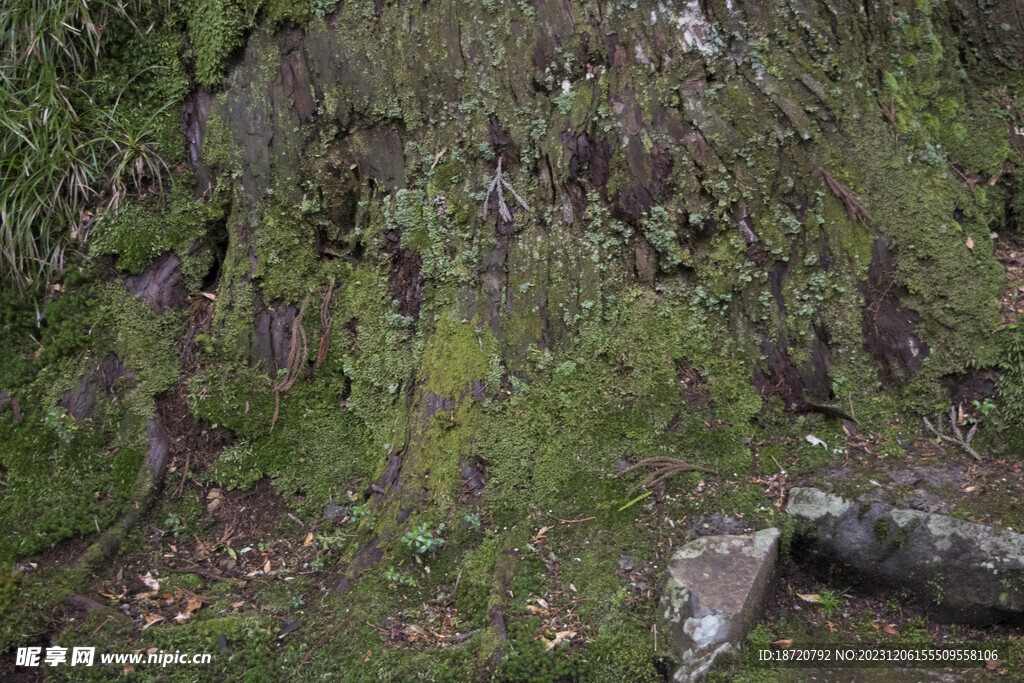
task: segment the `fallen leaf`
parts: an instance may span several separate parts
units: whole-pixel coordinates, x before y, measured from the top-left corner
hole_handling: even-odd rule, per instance
[[[974,249],[975,244],[971,235],[970,234],[967,238],[965,243],[968,248],[972,250]]]
[[[267,574],[271,573],[271,564],[269,558],[265,563],[263,567],[263,572]]]
[[[531,614],[539,614],[543,613],[543,609],[535,605],[527,605],[526,607],[527,611]]]
[[[147,572],[146,576],[140,576],[140,578],[147,587],[154,591],[158,591],[160,586],[160,581],[152,576],[151,572]]]
[[[554,639],[547,642],[545,649],[550,650],[562,643],[565,640],[570,639],[576,635],[576,631],[561,631],[556,633],[556,635]]]
[[[538,606],[539,604],[542,608],[547,609],[548,608],[548,604],[544,599],[540,598],[538,598],[537,600]]]
[[[145,615],[145,621],[146,623],[142,630],[146,630],[152,625],[165,620],[165,618],[161,615]]]
[[[180,623],[190,618],[191,615],[188,613],[179,613],[173,618],[176,622]]]
[[[899,633],[899,632],[895,624],[888,624],[883,627],[883,631],[891,635],[895,635]]]
[[[571,590],[575,593],[576,592],[578,592],[577,589],[574,584],[570,583],[569,586]]]
[[[813,446],[821,446],[828,450],[827,443],[812,434],[805,435],[805,440]]]
[[[773,642],[772,644],[782,649],[787,649],[792,647],[794,642],[792,639],[781,639]]]
[[[232,603],[231,606],[232,608],[237,609],[245,605],[245,601],[237,601],[239,602]]]
[[[314,534],[311,532],[309,532],[306,537],[303,543],[303,546],[309,546],[312,542],[314,538]]]
[[[820,594],[797,594],[798,597],[806,602],[811,603],[819,603],[821,599]]]
[[[985,669],[989,671],[994,671],[998,669],[999,665],[999,660],[994,660],[990,659],[985,661]]]
[[[200,597],[193,595],[187,600],[185,611],[189,614],[198,610],[202,607],[202,600]]]
[[[123,588],[120,594],[103,593],[101,592],[100,594],[107,598],[114,599],[119,599],[125,596],[126,590]]]
[[[977,488],[977,487],[972,485],[965,488],[963,492],[968,493],[974,492]]]

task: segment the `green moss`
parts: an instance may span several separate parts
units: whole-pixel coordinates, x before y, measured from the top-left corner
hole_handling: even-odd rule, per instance
[[[215,88],[219,85],[227,59],[233,51],[242,45],[245,33],[250,26],[254,17],[244,0],[215,0],[211,3],[198,0],[190,0],[182,4],[182,11],[186,19],[196,73],[196,81],[209,88]]]
[[[193,197],[194,178],[190,175],[173,179],[167,198],[167,206],[145,206],[135,202],[128,203],[116,214],[106,214],[93,230],[90,242],[90,254],[95,255],[111,254],[117,256],[118,269],[134,274],[140,273],[159,255],[172,251],[187,261],[189,250],[213,223],[223,218],[223,208],[216,196],[205,202],[196,201]],[[193,266],[193,272],[186,272],[186,283],[196,290],[211,265],[212,255],[207,253],[206,268]]]

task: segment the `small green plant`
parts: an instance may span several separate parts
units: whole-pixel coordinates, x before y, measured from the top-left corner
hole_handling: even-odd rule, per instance
[[[370,517],[371,513],[368,502],[363,504],[354,506],[351,511],[350,522],[354,523],[358,526],[362,525],[371,530],[375,527],[371,518]]]
[[[823,614],[827,615],[838,610],[842,604],[841,596],[843,591],[827,591],[820,594],[818,604]]]
[[[988,417],[998,406],[989,398],[985,398],[984,401],[980,401],[976,400],[972,401],[972,405],[981,412],[983,416]]]
[[[343,546],[345,542],[345,535],[330,535],[318,534],[317,539],[324,551],[328,552],[333,549],[337,549]]]
[[[432,552],[444,544],[444,540],[440,535],[443,530],[445,525],[443,523],[438,526],[437,530],[430,530],[430,523],[424,523],[416,527],[414,527],[402,537],[402,543],[411,548],[416,554],[416,558],[417,562],[423,562],[420,558],[421,555]]]
[[[473,530],[479,530],[481,526],[480,518],[478,513],[467,513],[463,518],[464,522]]]
[[[416,584],[415,580],[411,577],[402,575],[394,566],[390,566],[385,572],[384,576],[388,583],[394,585],[404,585],[415,586]]]
[[[187,526],[182,518],[176,514],[172,514],[167,517],[164,523],[166,527],[168,527],[167,533],[172,534],[176,539],[186,531]]]
[[[228,554],[232,559],[237,560],[238,554],[231,546],[225,543],[220,543],[212,547],[211,552],[215,552],[219,550],[222,550]]]

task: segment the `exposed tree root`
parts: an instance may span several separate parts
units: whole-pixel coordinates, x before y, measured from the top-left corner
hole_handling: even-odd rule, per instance
[[[297,315],[294,320],[292,326],[291,342],[285,376],[273,388],[275,396],[275,405],[270,432],[272,433],[279,415],[280,395],[290,389],[294,384],[308,359],[308,350],[306,334],[302,324],[302,319],[309,303],[308,295],[304,300]]]
[[[639,488],[654,485],[673,475],[688,471],[700,471],[713,474],[717,474],[716,470],[690,464],[676,458],[665,456],[643,459],[625,469],[616,476],[621,476],[640,468],[650,467],[654,470],[628,492],[627,497]]]

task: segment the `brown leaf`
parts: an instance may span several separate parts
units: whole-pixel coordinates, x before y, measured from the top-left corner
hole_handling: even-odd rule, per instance
[[[989,671],[994,671],[998,669],[1000,664],[999,665],[999,660],[994,660],[990,659],[985,661],[985,669]]]
[[[304,542],[303,543],[303,547],[309,546],[313,541],[315,535],[311,532],[309,532],[305,538]]]
[[[531,614],[541,614],[545,611],[543,609],[535,605],[527,605],[526,607],[527,611]]]
[[[969,235],[966,240],[965,244],[969,249],[973,250],[975,245],[974,241],[971,235]]]
[[[781,649],[788,649],[792,647],[794,642],[792,639],[781,639],[771,643],[775,646]]]
[[[821,598],[819,594],[797,594],[798,597],[804,601],[810,603],[815,604],[820,602]]]
[[[265,563],[263,567],[263,572],[269,574],[271,571],[271,564],[269,558]]]
[[[146,630],[151,626],[155,624],[166,619],[161,615],[146,614],[145,617],[145,624],[141,630]]]
[[[576,631],[558,631],[554,639],[547,642],[545,648],[547,650],[551,650],[565,640],[570,639],[576,635]]]
[[[895,635],[899,633],[899,632],[895,624],[888,624],[882,628],[884,632],[891,635]]]

